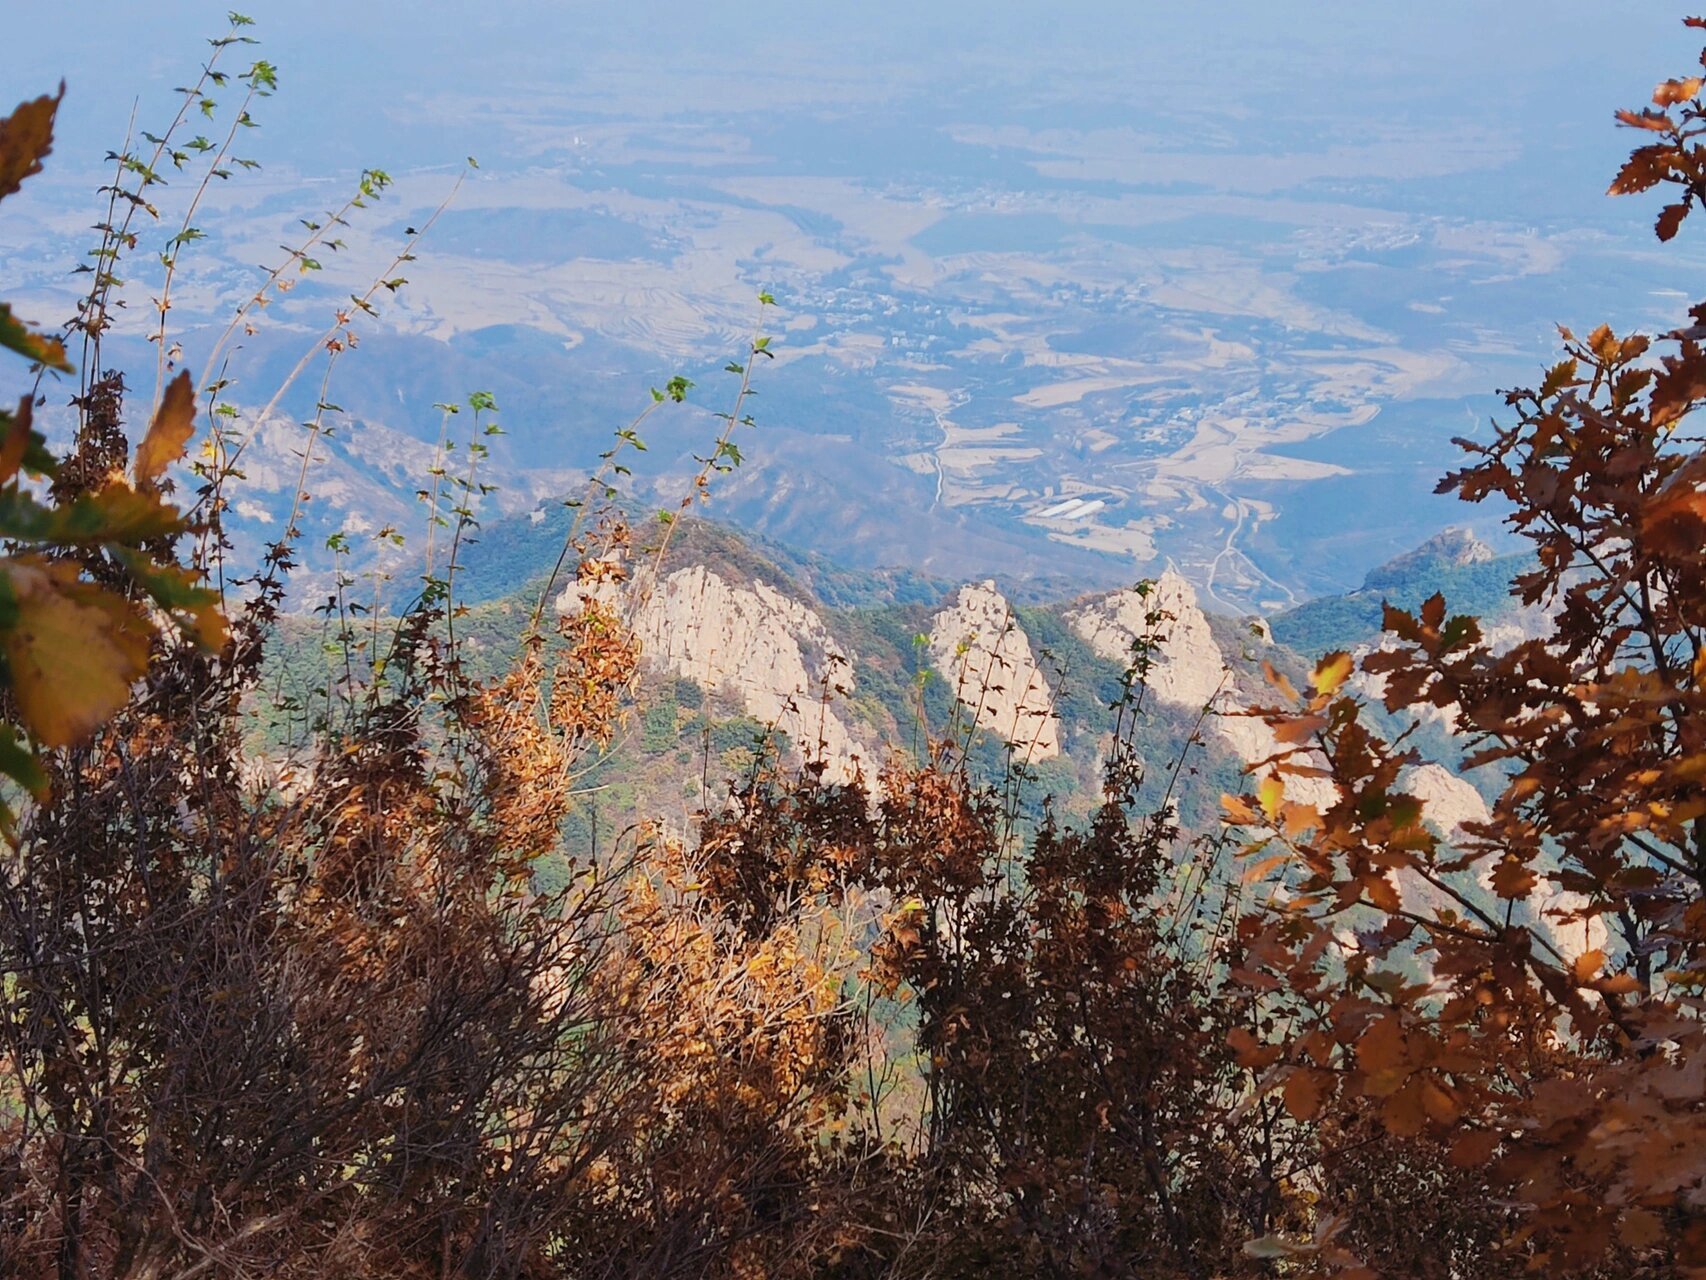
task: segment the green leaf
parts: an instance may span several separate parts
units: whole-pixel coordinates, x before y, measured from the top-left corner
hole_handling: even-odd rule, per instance
[[[35,756],[9,725],[0,724],[0,773],[10,778],[34,796],[44,796],[48,787],[48,780]],[[10,810],[0,801],[0,824],[10,829]]]

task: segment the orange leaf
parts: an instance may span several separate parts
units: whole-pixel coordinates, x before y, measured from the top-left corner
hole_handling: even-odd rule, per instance
[[[1401,899],[1395,886],[1385,873],[1376,873],[1362,877],[1360,882],[1370,903],[1381,911],[1396,912],[1401,908]]]
[[[1642,533],[1661,549],[1684,553],[1698,549],[1702,532],[1706,530],[1706,458],[1696,457],[1675,472],[1656,493],[1642,516]],[[1684,409],[1690,406],[1701,383],[1697,382],[1680,393],[1679,402]],[[1706,367],[1697,372],[1706,377]],[[1664,389],[1669,394],[1670,388],[1668,383]],[[1660,415],[1654,414],[1656,424]]]
[[[1399,1088],[1409,1074],[1407,1039],[1396,1016],[1386,1015],[1373,1022],[1357,1042],[1355,1050],[1358,1065],[1368,1078],[1368,1094],[1378,1097],[1389,1095]]]
[[[1282,1047],[1275,1045],[1263,1045],[1248,1028],[1237,1027],[1228,1034],[1228,1045],[1233,1051],[1240,1065],[1248,1070],[1261,1071],[1272,1065],[1282,1055]]]
[[[51,151],[54,117],[65,87],[62,82],[58,96],[43,96],[21,104],[6,118],[0,121],[0,200],[17,191],[25,178],[41,171],[41,162]]]
[[[1386,1098],[1381,1107],[1381,1117],[1389,1132],[1402,1137],[1412,1137],[1420,1134],[1425,1126],[1426,1114],[1424,1107],[1424,1081],[1418,1078],[1410,1080],[1401,1088]]]
[[[1616,195],[1636,194],[1650,189],[1666,179],[1672,171],[1672,165],[1677,153],[1674,148],[1664,144],[1653,144],[1635,150],[1621,168],[1608,189],[1607,194]],[[1624,123],[1644,128],[1660,130],[1672,127],[1667,117],[1644,114],[1636,117],[1633,113],[1621,112],[1618,118]]]
[[[1254,825],[1258,820],[1258,814],[1244,798],[1222,793],[1221,802],[1227,821],[1236,825]]]
[[[1328,1073],[1310,1068],[1296,1068],[1286,1079],[1283,1091],[1283,1098],[1287,1111],[1298,1121],[1310,1121],[1318,1116],[1327,1097],[1331,1090],[1332,1078]]]
[[[1615,113],[1618,122],[1629,127],[1655,132],[1666,132],[1674,128],[1674,123],[1666,114],[1648,109],[1637,112],[1622,108]]]
[[[138,487],[152,486],[169,466],[180,458],[194,429],[195,415],[194,389],[188,371],[184,370],[169,383],[147,434],[136,450],[135,471]]]
[[[1697,96],[1701,88],[1703,81],[1701,77],[1692,77],[1682,80],[1668,80],[1660,83],[1655,89],[1652,100],[1655,106],[1664,107],[1685,102]]]
[[[1604,965],[1606,957],[1602,949],[1596,948],[1585,952],[1576,959],[1572,967],[1575,980],[1581,984],[1590,983]]]
[[[1507,857],[1501,861],[1492,873],[1491,879],[1493,891],[1500,899],[1513,900],[1526,898],[1536,885],[1538,878],[1533,870],[1516,859]]]
[[[1296,689],[1285,675],[1277,670],[1270,662],[1264,661],[1263,668],[1266,678],[1271,685],[1288,699],[1295,700],[1299,697]]]
[[[1425,1077],[1421,1081],[1421,1096],[1423,1109],[1429,1118],[1440,1125],[1448,1125],[1457,1121],[1461,1110],[1453,1094],[1434,1079]]]
[[[1500,1135],[1494,1131],[1479,1130],[1462,1134],[1453,1144],[1450,1153],[1450,1161],[1455,1167],[1466,1168],[1483,1165],[1491,1159],[1500,1141]]]
[[[1321,812],[1313,806],[1299,803],[1288,803],[1284,808],[1284,832],[1287,837],[1296,839],[1308,831],[1320,829],[1323,821]]]
[[[1287,718],[1272,726],[1272,731],[1276,741],[1289,745],[1294,745],[1308,741],[1317,733],[1328,726],[1329,722],[1325,716],[1315,715],[1304,715]]]

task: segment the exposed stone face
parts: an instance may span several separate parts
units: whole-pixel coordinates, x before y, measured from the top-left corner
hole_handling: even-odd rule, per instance
[[[1399,777],[1400,788],[1424,802],[1424,816],[1446,839],[1456,842],[1464,838],[1466,825],[1486,822],[1490,819],[1490,812],[1480,793],[1468,782],[1435,763],[1426,763],[1404,770]]]
[[[933,617],[928,648],[934,665],[974,716],[978,726],[1014,745],[1023,759],[1038,760],[1054,757],[1060,753],[1060,728],[1049,685],[1037,663],[1028,639],[1017,624],[1010,606],[991,581],[963,586],[946,608]]]
[[[650,592],[633,594],[631,626],[641,646],[643,660],[654,670],[693,680],[709,692],[734,697],[749,717],[783,730],[808,759],[824,761],[826,781],[848,782],[866,754],[835,707],[836,698],[854,686],[853,664],[813,610],[762,582],[738,585],[701,565],[668,573]],[[586,589],[573,584],[556,602],[560,613],[577,610]]]
[[[1130,588],[1095,600],[1067,616],[1070,625],[1099,656],[1127,665],[1132,661],[1134,644],[1143,640],[1155,645],[1147,675],[1148,693],[1160,703],[1193,713],[1212,707],[1208,727],[1235,756],[1251,765],[1268,758],[1281,748],[1262,719],[1240,713],[1245,706],[1192,585],[1170,568],[1154,582],[1146,595]],[[1286,777],[1286,790],[1289,798],[1321,808],[1331,804],[1337,794],[1326,780],[1306,777]]]
[[[1225,661],[1191,585],[1171,568],[1158,577],[1145,595],[1132,588],[1104,596],[1068,616],[1068,622],[1099,656],[1126,665],[1132,661],[1134,644],[1141,639],[1158,643],[1147,677],[1150,694],[1167,705],[1200,709],[1219,698],[1228,681]]]

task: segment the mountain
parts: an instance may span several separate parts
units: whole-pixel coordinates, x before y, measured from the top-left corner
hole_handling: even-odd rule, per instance
[[[1444,596],[1449,613],[1474,615],[1487,623],[1518,623],[1519,608],[1508,592],[1513,578],[1532,567],[1534,558],[1526,553],[1498,555],[1467,530],[1449,529],[1370,571],[1359,589],[1344,594],[1323,596],[1273,616],[1270,621],[1275,640],[1309,659],[1334,650],[1351,650],[1377,642],[1382,628],[1383,606],[1388,603],[1412,612],[1436,592]]]
[[[715,762],[693,747],[715,732],[725,744],[737,723],[751,737],[774,736],[786,760],[821,759],[829,781],[876,777],[890,751],[918,748],[928,736],[957,736],[977,770],[994,779],[1016,762],[1026,775],[1022,802],[1037,814],[1046,795],[1068,810],[1085,810],[1098,798],[1099,769],[1129,670],[1144,667],[1139,751],[1150,771],[1179,777],[1176,795],[1188,826],[1215,822],[1221,792],[1242,788],[1244,770],[1281,750],[1265,723],[1243,710],[1276,702],[1267,667],[1302,682],[1310,663],[1259,620],[1231,618],[1206,611],[1195,588],[1175,570],[1129,588],[1040,602],[1014,602],[993,579],[959,585],[843,572],[830,578],[836,598],[817,591],[808,571],[725,527],[689,520],[661,566],[636,555],[627,588],[560,586],[553,592],[556,611],[573,614],[591,594],[622,606],[642,646],[646,676],[639,739],[617,748],[627,762],[611,774],[632,782],[668,756],[692,767],[701,786],[726,779],[751,756],[724,748]],[[1457,761],[1443,726],[1431,726],[1437,762],[1423,767],[1424,780],[1448,829],[1478,816],[1479,793],[1450,771]],[[1500,562],[1455,536],[1417,550],[1402,586]],[[1324,807],[1333,795],[1309,778],[1291,782],[1295,797]],[[476,607],[476,614],[531,607],[538,583],[514,600],[496,599]],[[683,777],[663,788],[684,823]]]
[[[1133,671],[1143,671],[1130,740],[1149,780],[1149,803],[1171,802],[1186,833],[1208,835],[1220,829],[1222,795],[1249,790],[1251,772],[1285,748],[1251,708],[1279,702],[1268,670],[1304,686],[1312,663],[1283,640],[1313,615],[1319,638],[1367,644],[1369,601],[1445,588],[1455,610],[1467,605],[1449,589],[1470,586],[1496,605],[1489,578],[1521,563],[1452,531],[1380,567],[1360,591],[1316,602],[1268,623],[1209,612],[1192,584],[1174,570],[1128,588],[1031,603],[1013,600],[996,580],[955,584],[908,575],[839,569],[704,520],[687,519],[661,562],[644,549],[630,553],[623,585],[552,584],[548,602],[557,615],[572,615],[595,598],[622,611],[642,650],[634,714],[606,753],[588,762],[579,776],[580,801],[565,832],[565,854],[595,854],[644,821],[686,836],[765,760],[789,770],[815,760],[829,784],[861,778],[880,793],[884,767],[895,754],[915,758],[944,738],[957,744],[974,779],[1001,786],[1021,827],[1035,825],[1049,812],[1080,819],[1101,801],[1102,767]],[[539,518],[499,520],[466,584],[467,613],[457,624],[469,671],[495,674],[540,600],[563,530],[548,541]],[[1448,841],[1488,815],[1486,794],[1497,780],[1463,773],[1448,714],[1404,727],[1422,758],[1400,777]],[[333,623],[286,618],[275,686],[308,707],[327,668],[324,636]],[[1325,780],[1291,776],[1287,796],[1323,811],[1337,800]],[[1592,930],[1553,939],[1569,955],[1597,946]],[[1431,901],[1440,891],[1405,873],[1403,891]],[[544,883],[567,873],[562,855],[540,863]],[[1492,892],[1470,875],[1454,888],[1475,898]],[[1382,722],[1376,689],[1360,674],[1354,679]],[[1507,608],[1497,626],[1533,625]],[[1567,894],[1555,889],[1542,905],[1569,907]]]

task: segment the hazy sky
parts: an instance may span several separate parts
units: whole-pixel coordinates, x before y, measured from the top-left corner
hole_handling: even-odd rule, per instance
[[[505,161],[499,122],[470,113],[463,128],[419,128],[422,109],[536,92],[560,95],[585,113],[710,118],[860,110],[903,117],[925,103],[987,118],[1041,119],[1065,105],[1170,133],[1180,147],[1223,144],[1229,135],[1265,143],[1293,129],[1353,142],[1373,123],[1467,123],[1520,136],[1531,161],[1605,164],[1621,143],[1607,126],[1612,102],[1639,103],[1661,71],[1687,68],[1693,45],[1670,6],[1650,0],[1432,0],[1425,4],[1371,2],[1103,3],[821,2],[763,6],[692,2],[381,0],[263,0],[247,5],[266,55],[280,66],[285,101],[268,110],[261,154],[314,169],[452,161],[471,148],[488,164]],[[182,0],[67,0],[24,7],[6,20],[31,51],[0,70],[3,90],[16,98],[67,77],[62,164],[97,156],[121,134],[133,99],[156,111],[224,24],[225,4]]]
[[[327,271],[268,314],[276,327],[356,288],[441,197],[465,155],[482,165],[374,328],[391,334],[340,375],[340,403],[404,436],[434,429],[424,407],[477,386],[502,388],[516,468],[575,466],[648,383],[678,368],[709,380],[747,330],[757,290],[774,288],[787,328],[765,394],[767,434],[728,513],[774,535],[897,564],[923,549],[963,546],[953,572],[981,573],[1027,555],[1052,571],[1074,554],[1088,578],[1172,560],[1224,601],[1267,605],[1300,589],[1338,588],[1462,514],[1426,496],[1455,455],[1449,437],[1484,420],[1497,387],[1517,384],[1552,358],[1555,322],[1664,328],[1677,320],[1706,256],[1695,236],[1660,250],[1650,235],[1658,199],[1608,200],[1604,189],[1637,138],[1612,123],[1615,108],[1644,106],[1657,80],[1696,68],[1702,37],[1654,0],[1246,0],[1230,3],[890,0],[760,6],[690,0],[255,1],[247,7],[281,87],[238,152],[265,166],[209,199],[208,232],[173,295],[179,324],[213,323],[359,167],[385,167],[400,180]],[[0,100],[69,84],[55,161],[0,218],[8,290],[42,317],[69,312],[96,187],[135,107],[139,128],[161,132],[226,18],[224,2],[67,0],[7,15],[30,55],[0,65]],[[1062,532],[1038,514],[1064,494],[1095,495],[1106,514]],[[392,481],[357,456],[341,485],[360,515]],[[269,331],[247,354],[253,386],[270,376]]]

